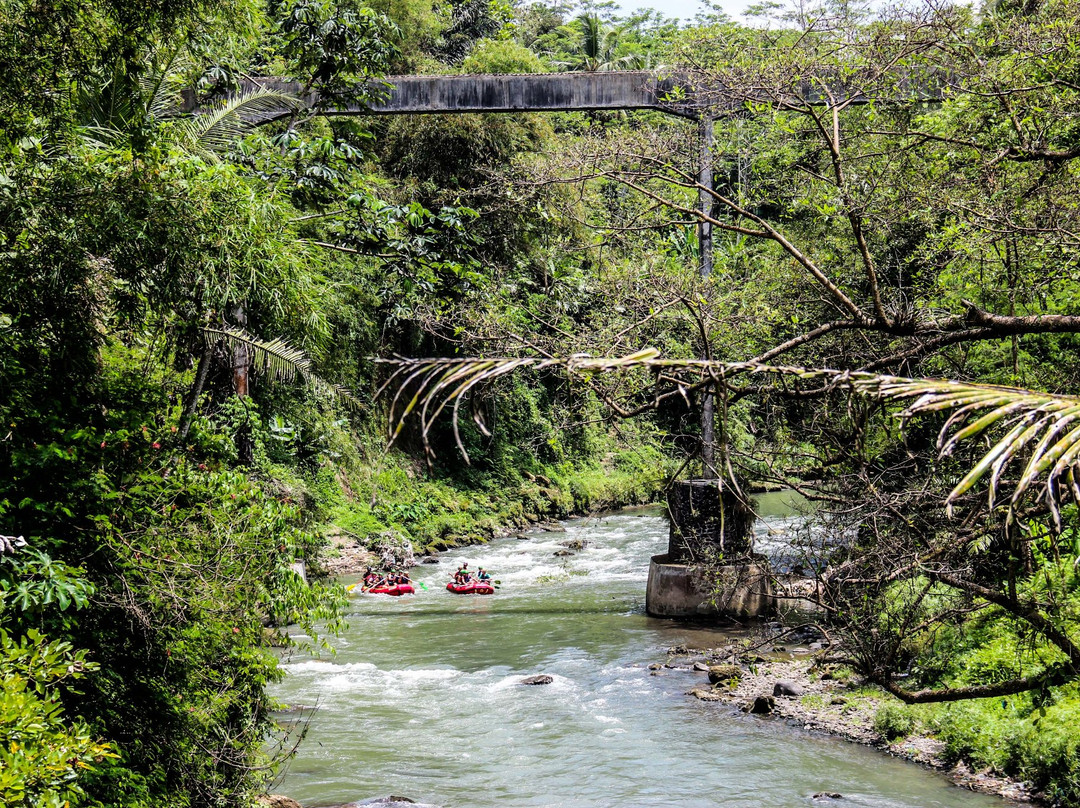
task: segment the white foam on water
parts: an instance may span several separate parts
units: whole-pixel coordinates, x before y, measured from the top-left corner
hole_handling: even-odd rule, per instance
[[[329,660],[317,659],[312,659],[296,662],[284,663],[280,666],[290,674],[315,673],[320,674],[339,670],[346,666],[340,664]],[[369,665],[373,669],[374,665]]]
[[[435,669],[415,669],[389,670],[385,672],[388,677],[395,678],[405,681],[416,681],[421,680],[425,682],[453,679],[460,677],[463,673],[458,670],[450,668],[437,668]]]

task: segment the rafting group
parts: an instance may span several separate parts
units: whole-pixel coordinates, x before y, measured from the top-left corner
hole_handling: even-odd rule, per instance
[[[455,573],[452,581],[447,584],[447,590],[457,594],[473,594],[484,595],[493,594],[495,590],[490,574],[481,566],[475,576],[468,568],[467,563],[463,563]]]
[[[415,593],[411,579],[407,572],[392,570],[382,575],[368,566],[361,582],[348,589],[359,588],[360,592],[371,594],[383,594],[393,596]],[[453,580],[447,584],[447,590],[456,594],[470,594],[485,595],[494,594],[495,585],[489,573],[481,566],[474,575],[468,568],[468,563],[463,563],[453,575]]]
[[[383,594],[395,596],[414,593],[415,591],[408,573],[393,570],[381,575],[368,566],[365,572],[360,588],[361,592],[373,594]]]

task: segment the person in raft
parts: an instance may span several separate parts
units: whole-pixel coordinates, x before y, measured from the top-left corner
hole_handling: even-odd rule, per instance
[[[369,566],[364,574],[363,583],[364,588],[368,589],[373,588],[379,583],[380,578]]]
[[[459,585],[466,584],[470,582],[472,578],[471,570],[470,572],[467,567],[467,562],[464,562],[454,575],[454,582]]]
[[[491,579],[490,574],[483,568],[481,567],[478,569],[477,580],[482,583],[489,583]]]

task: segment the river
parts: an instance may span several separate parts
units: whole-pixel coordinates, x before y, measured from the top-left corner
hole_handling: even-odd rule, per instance
[[[273,692],[284,703],[316,705],[306,740],[276,789],[310,806],[329,805],[394,793],[441,806],[539,806],[632,808],[636,806],[732,806],[780,808],[825,804],[811,798],[818,791],[845,795],[831,804],[885,808],[1002,808],[1004,801],[955,788],[940,775],[867,748],[685,696],[704,674],[675,670],[649,671],[648,664],[664,660],[668,646],[717,647],[730,641],[731,633],[649,618],[643,606],[649,556],[666,550],[667,526],[657,511],[637,511],[567,521],[565,533],[532,531],[526,540],[511,538],[442,554],[441,564],[417,566],[412,577],[429,588],[404,598],[364,595],[353,599],[349,629],[336,642],[336,657],[292,658],[286,662],[287,677]],[[463,561],[489,568],[501,586],[494,596],[459,596],[444,590],[448,575]],[[763,504],[762,537],[792,524],[772,497]],[[562,541],[586,539],[588,548],[566,559],[554,556]],[[534,673],[553,676],[551,685],[523,686],[519,680]]]

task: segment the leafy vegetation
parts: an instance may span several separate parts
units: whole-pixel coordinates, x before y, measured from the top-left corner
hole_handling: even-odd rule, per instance
[[[1076,757],[1078,633],[1076,466],[1077,316],[1077,18],[1070,2],[915,5],[869,17],[848,3],[808,3],[750,28],[714,14],[683,25],[648,10],[622,18],[605,9],[464,0],[154,0],[0,0],[0,469],[0,796],[8,805],[243,805],[267,782],[289,742],[273,721],[266,686],[280,675],[273,647],[302,632],[322,648],[340,623],[346,593],[332,581],[300,579],[298,561],[318,571],[333,533],[370,543],[392,534],[423,550],[484,539],[508,525],[657,498],[673,475],[699,470],[702,402],[715,396],[724,465],[735,476],[797,485],[821,503],[816,568],[843,661],[915,706],[881,708],[880,732],[899,736],[915,722],[940,734],[951,754],[1032,780],[1063,804],[1080,802]],[[715,116],[711,187],[699,188],[699,126],[654,112],[370,118],[329,113],[382,97],[387,73],[596,71],[655,67],[687,79],[672,94]],[[251,76],[290,79],[299,94],[244,85]],[[427,409],[415,386],[414,369],[428,368],[435,401]],[[396,379],[374,357],[417,357]],[[714,234],[711,275],[699,237],[707,224]],[[386,449],[385,417],[394,416],[394,446]]]

